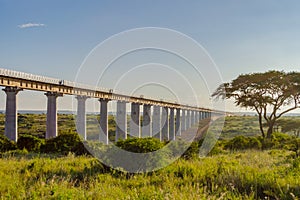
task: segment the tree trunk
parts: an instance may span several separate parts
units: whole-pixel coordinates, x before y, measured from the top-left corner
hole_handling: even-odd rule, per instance
[[[273,132],[273,128],[275,123],[275,121],[271,121],[268,123],[267,138],[271,138]]]
[[[261,134],[262,132],[262,137],[265,138],[265,134],[263,129],[262,116],[259,112],[259,123]]]

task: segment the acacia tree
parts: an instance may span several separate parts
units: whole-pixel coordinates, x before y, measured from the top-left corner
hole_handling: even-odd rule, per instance
[[[212,95],[213,98],[234,99],[235,105],[257,111],[260,129],[263,138],[270,138],[273,132],[273,127],[277,120],[283,115],[300,107],[300,72],[292,72],[288,73],[281,71],[269,71],[264,73],[253,73],[240,75],[229,83],[225,83],[219,86]],[[263,126],[263,121],[265,120],[267,127],[267,133],[266,135]]]

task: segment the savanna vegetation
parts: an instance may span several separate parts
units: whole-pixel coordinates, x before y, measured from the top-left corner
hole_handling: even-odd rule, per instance
[[[299,108],[300,108],[300,72],[293,72],[275,71],[273,70],[262,73],[253,73],[240,75],[235,79],[230,82],[220,85],[212,95],[214,98],[233,99],[236,106],[250,109],[257,113],[260,130],[262,137],[270,138],[272,137],[273,129],[276,123],[281,117],[290,112]],[[267,130],[263,129],[267,126]]]
[[[72,115],[59,115],[59,137],[47,140],[42,139],[45,131],[45,115],[36,115],[26,114],[19,116],[20,131],[20,138],[17,144],[11,142],[1,134],[0,141],[1,145],[0,174],[0,193],[1,199],[298,199],[300,195],[300,169],[299,146],[300,142],[294,129],[288,130],[284,128],[284,124],[291,122],[295,123],[300,121],[300,117],[283,117],[281,124],[268,141],[261,136],[256,116],[237,116],[227,117],[223,131],[220,138],[214,147],[206,157],[199,157],[199,148],[203,144],[203,139],[192,143],[182,157],[170,165],[157,171],[134,174],[116,170],[102,164],[96,159],[89,155],[76,133]],[[142,139],[130,138],[128,140],[116,142],[116,145],[126,150],[134,152],[151,152],[159,149],[168,144],[153,138]],[[162,159],[170,159],[175,151],[183,145],[178,142],[173,145],[168,152],[163,152]],[[110,116],[110,131],[115,132],[115,124],[113,116]],[[0,115],[1,123],[0,129],[3,134],[3,115]],[[98,148],[102,148],[101,145],[94,144]],[[88,120],[95,120],[91,115]]]

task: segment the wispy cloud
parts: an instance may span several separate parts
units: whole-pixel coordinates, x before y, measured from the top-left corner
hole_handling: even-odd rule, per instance
[[[46,24],[36,23],[25,23],[27,24],[22,24],[17,26],[22,29],[25,28],[40,27],[44,27],[45,25]]]

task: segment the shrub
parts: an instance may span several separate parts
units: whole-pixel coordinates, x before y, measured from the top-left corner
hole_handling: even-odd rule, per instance
[[[24,149],[24,148],[28,150],[28,151],[32,151],[36,152],[39,151],[41,146],[44,142],[45,141],[41,139],[31,135],[21,135],[18,140],[17,143],[18,148],[20,149]]]
[[[163,148],[164,144],[165,143],[160,142],[159,139],[155,138],[128,138],[130,139],[122,140],[118,141],[115,145],[127,151],[138,153],[146,153],[155,151],[160,149]]]
[[[247,148],[248,144],[248,139],[246,137],[242,136],[237,136],[227,142],[224,147],[225,149],[236,150],[243,150]]]
[[[44,145],[41,146],[41,152],[46,153],[59,153],[66,154],[70,152],[77,152],[77,154],[80,149],[84,148],[80,139],[79,135],[76,133],[69,133],[65,134],[62,134],[57,137],[46,140]]]
[[[262,144],[259,139],[255,137],[250,137],[238,136],[228,141],[224,146],[225,149],[233,150],[237,150],[254,149],[261,149],[263,145]],[[265,143],[264,144],[265,146]]]
[[[125,152],[118,149],[110,145],[104,153],[103,155],[106,162],[108,166],[112,166],[123,171],[124,169],[128,171],[141,172],[145,172],[153,169],[160,168],[168,162],[169,156],[168,154],[169,152],[162,148],[164,147],[164,143],[160,142],[158,138],[130,138],[125,140],[121,140],[116,143],[116,146],[126,151]],[[154,152],[161,149],[163,149],[158,152]],[[127,153],[132,152],[134,153]]]
[[[4,152],[12,150],[16,150],[17,148],[17,146],[15,142],[9,140],[5,135],[1,134],[0,135],[0,152]]]
[[[291,144],[292,142],[293,144],[293,137],[290,136],[286,134],[282,133],[280,133],[276,132],[272,134],[272,138],[260,138],[262,145],[262,149],[264,149],[264,150],[277,148],[278,149],[285,148]]]
[[[188,148],[187,149],[182,156],[182,158],[186,159],[187,160],[195,158],[199,156],[199,142],[192,142]]]
[[[256,137],[248,137],[248,148],[251,149],[260,149],[262,148],[262,144],[258,138]]]

